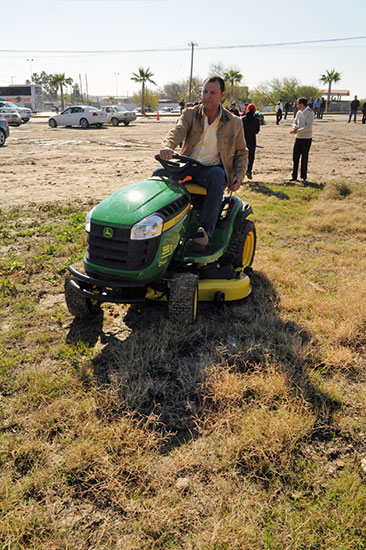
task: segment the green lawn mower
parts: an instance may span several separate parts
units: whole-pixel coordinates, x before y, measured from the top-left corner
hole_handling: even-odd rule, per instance
[[[167,176],[153,176],[143,181],[121,189],[108,197],[90,211],[86,217],[86,229],[88,236],[88,245],[84,258],[85,274],[69,266],[65,284],[65,295],[67,307],[72,315],[81,319],[99,313],[102,302],[133,304],[149,301],[168,301],[169,316],[173,321],[185,324],[193,322],[196,318],[198,301],[212,301],[218,304],[228,301],[243,299],[251,293],[250,279],[256,244],[256,233],[254,223],[247,218],[253,212],[250,204],[235,196],[225,196],[213,236],[205,249],[197,252],[192,238],[198,227],[206,189],[196,184],[191,180],[179,181],[179,176],[187,167],[200,164],[194,159],[175,154],[172,161],[165,161],[156,156],[166,170]]]

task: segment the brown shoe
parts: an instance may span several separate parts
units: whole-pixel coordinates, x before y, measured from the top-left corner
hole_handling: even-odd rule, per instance
[[[195,235],[194,236],[193,241],[195,245],[196,248],[199,249],[203,250],[207,245],[209,240],[209,238],[204,228],[203,227],[199,227]]]

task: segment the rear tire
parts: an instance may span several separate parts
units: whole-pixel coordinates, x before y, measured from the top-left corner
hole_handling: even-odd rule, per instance
[[[2,147],[5,143],[6,139],[6,135],[4,131],[1,128],[0,130],[0,147]]]
[[[51,118],[48,122],[48,123],[51,128],[55,128],[57,127],[57,123],[56,120]]]
[[[81,128],[86,129],[89,127],[89,123],[87,119],[83,118],[80,120],[80,124]]]
[[[119,124],[119,120],[115,117],[114,116],[111,120],[112,125],[115,127],[117,127]]]
[[[196,275],[189,273],[177,273],[172,278],[170,287],[169,304],[169,316],[172,322],[179,323],[179,326],[191,324],[196,320],[198,299],[198,280]]]
[[[254,258],[256,246],[256,232],[254,222],[246,219],[240,222],[236,228],[234,227],[233,231],[227,251],[222,257],[222,262],[228,264],[232,264],[234,268],[242,267],[245,268],[252,265]]]
[[[70,286],[70,281],[74,278],[69,274],[67,274],[65,280],[64,286],[65,298],[66,304],[69,311],[74,317],[81,319],[86,319],[90,317],[98,314],[101,310],[101,306],[99,302],[90,300],[90,299],[83,296],[76,291]]]

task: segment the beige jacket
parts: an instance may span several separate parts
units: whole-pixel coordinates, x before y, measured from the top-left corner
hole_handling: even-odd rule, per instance
[[[233,115],[227,110],[223,108],[217,131],[217,139],[219,152],[222,164],[226,173],[228,184],[230,184],[236,175],[242,183],[246,170],[248,153],[245,145],[243,127],[241,119]],[[185,109],[175,125],[168,133],[163,142],[163,147],[168,147],[174,149],[183,142],[182,155],[190,156],[194,148],[197,144],[204,129],[203,110],[202,104]]]

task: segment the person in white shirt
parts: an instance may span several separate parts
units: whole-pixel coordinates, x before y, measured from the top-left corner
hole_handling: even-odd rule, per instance
[[[290,133],[296,135],[296,137],[293,152],[293,164],[292,177],[290,181],[297,181],[299,161],[301,156],[301,178],[303,182],[306,182],[309,153],[312,141],[312,130],[314,118],[314,113],[307,105],[307,99],[301,96],[297,101],[298,112],[297,112],[293,127]]]
[[[276,104],[275,108],[276,112],[276,125],[279,125],[280,120],[282,119],[283,107],[282,99],[280,99]]]

